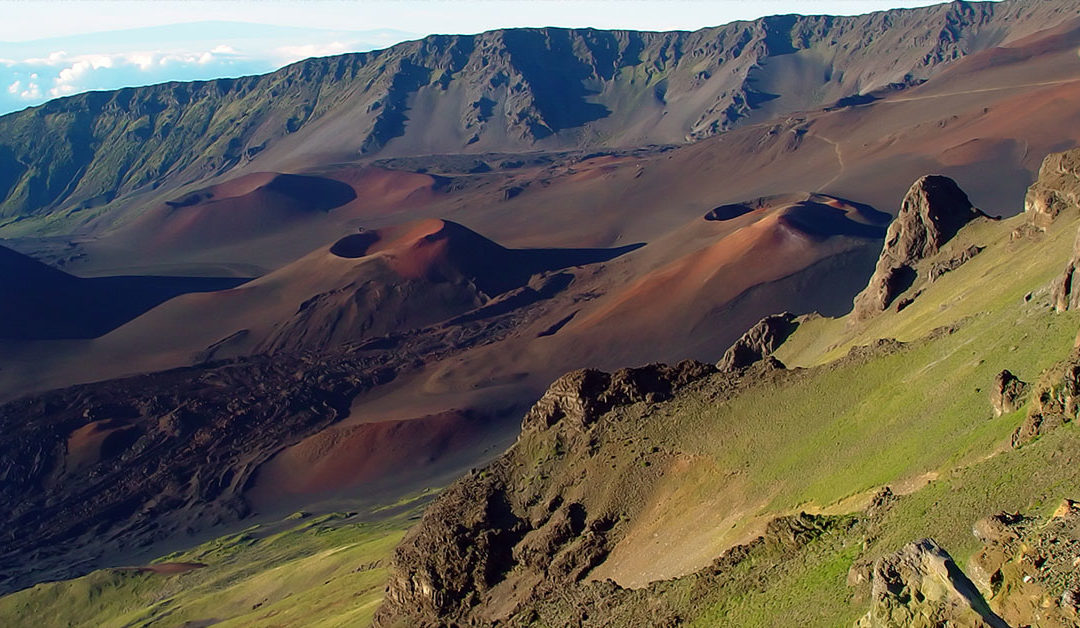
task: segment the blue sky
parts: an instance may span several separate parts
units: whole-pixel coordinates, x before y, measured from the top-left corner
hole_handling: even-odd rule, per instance
[[[150,84],[172,80],[194,80],[262,73],[303,58],[375,49],[434,33],[474,33],[497,28],[527,26],[554,26],[662,30],[689,30],[772,14],[803,13],[853,14],[889,8],[931,5],[940,0],[532,0],[527,2],[515,0],[263,0],[105,1],[89,0],[0,0],[0,115],[55,98],[84,91]]]

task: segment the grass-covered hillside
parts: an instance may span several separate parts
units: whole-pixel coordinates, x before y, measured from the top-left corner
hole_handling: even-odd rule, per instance
[[[278,523],[259,525],[161,558],[138,568],[103,569],[73,580],[43,584],[0,598],[0,626],[71,626],[118,627],[133,626],[367,626],[382,598],[390,554],[410,522],[411,512],[368,523],[351,514],[307,516],[300,513]]]

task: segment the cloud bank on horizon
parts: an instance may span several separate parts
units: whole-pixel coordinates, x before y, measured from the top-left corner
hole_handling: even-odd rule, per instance
[[[203,80],[266,73],[303,58],[377,49],[431,33],[473,33],[500,27],[535,26],[585,26],[650,30],[693,29],[770,14],[791,12],[849,14],[892,8],[930,5],[943,0],[762,0],[752,4],[737,0],[582,0],[573,2],[564,0],[473,0],[466,2],[399,0],[364,0],[349,2],[326,0],[256,2],[245,0],[214,2],[161,0],[144,4],[110,0],[74,1],[7,3],[0,34],[0,54],[0,115],[84,91],[115,89],[171,81]],[[291,26],[251,23],[252,18]],[[219,21],[191,21],[208,15]]]
[[[53,38],[26,42],[0,42],[0,115],[43,103],[52,99],[87,91],[116,89],[172,81],[193,81],[265,73],[305,58],[381,48],[409,38],[412,34],[394,30],[338,31],[220,22],[204,22]]]

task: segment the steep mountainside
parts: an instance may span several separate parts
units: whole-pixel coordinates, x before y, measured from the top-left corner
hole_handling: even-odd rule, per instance
[[[676,143],[707,137],[749,119],[820,107],[897,86],[918,84],[961,57],[1056,25],[1080,12],[1069,0],[1010,0],[1000,3],[954,3],[854,17],[779,16],[696,31],[665,33],[548,29],[494,31],[474,36],[434,36],[375,52],[306,60],[268,75],[194,83],[179,83],[78,95],[0,118],[0,216],[8,219],[57,211],[84,211],[106,205],[131,192],[171,188],[224,173],[254,161],[268,171],[302,163],[349,160],[364,154],[417,154]]]

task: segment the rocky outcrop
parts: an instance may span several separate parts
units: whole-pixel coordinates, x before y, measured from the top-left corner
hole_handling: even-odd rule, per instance
[[[1025,200],[1025,213],[1030,224],[1043,229],[1053,222],[1062,212],[1080,207],[1080,148],[1064,152],[1051,154],[1043,160],[1037,180],[1028,190]]]
[[[1012,626],[1066,627],[1080,624],[1080,575],[1076,567],[1076,557],[1080,555],[1080,511],[1072,500],[1064,499],[1055,513],[1047,520],[1025,517],[1015,513],[1000,513],[983,519],[975,524],[974,533],[984,544],[968,562],[968,572],[981,593],[1005,622]]]
[[[1008,370],[1003,370],[996,376],[990,391],[990,400],[995,417],[1016,411],[1022,405],[1024,396],[1027,391],[1028,385],[1019,379]]]
[[[1074,349],[1071,357],[1044,372],[1034,387],[1029,402],[1029,409],[1024,422],[1013,434],[1012,443],[1016,448],[1066,423],[1076,420],[1080,414],[1080,351]]]
[[[985,214],[972,205],[967,196],[952,179],[938,175],[927,175],[915,182],[906,195],[899,212],[889,228],[879,261],[866,289],[854,298],[854,320],[864,320],[887,309],[898,296],[914,283],[917,263],[937,253],[965,224]]]
[[[749,366],[770,355],[793,333],[798,326],[796,315],[787,312],[771,315],[764,318],[751,328],[727,350],[722,358],[716,365],[717,369],[724,371],[731,371]]]
[[[931,264],[927,270],[927,280],[932,283],[945,274],[958,268],[972,259],[986,247],[971,245],[948,259]]]
[[[1080,232],[1079,230],[1075,241],[1072,256],[1061,273],[1054,281],[1051,286],[1051,300],[1056,311],[1060,312],[1077,309],[1080,305],[1080,277],[1078,273],[1080,269]]]
[[[872,609],[855,625],[859,627],[882,626],[959,626],[982,627],[1033,626],[1061,628],[1080,626],[1080,572],[1076,569],[1080,550],[1080,509],[1074,501],[1065,498],[1050,519],[1027,517],[1018,513],[1000,512],[980,519],[973,525],[972,533],[983,544],[968,561],[966,574],[960,570],[945,551],[929,539],[910,544],[895,554],[876,561],[873,570]]]
[[[1051,154],[1044,159],[1037,180],[1029,187],[1025,200],[1025,213],[1028,222],[1017,233],[1025,230],[1036,233],[1046,229],[1063,213],[1080,209],[1080,148],[1064,152]],[[1077,273],[1080,269],[1080,232],[1075,241],[1072,255],[1062,272],[1051,284],[1051,300],[1055,310],[1059,312],[1077,308],[1080,304],[1080,290]]]
[[[642,401],[652,403],[669,399],[675,389],[715,371],[712,366],[691,360],[687,360],[675,366],[656,364],[638,368],[621,369],[611,374],[591,369],[583,369],[567,373],[555,381],[524,417],[522,424],[523,431],[547,428],[560,421],[565,421],[580,429],[584,429],[614,407]]]
[[[931,539],[923,539],[906,546],[894,554],[878,559],[873,565],[871,610],[854,624],[858,628],[897,628],[915,626],[962,626],[1000,628],[1008,628],[1007,624],[992,611],[975,586],[957,566],[950,555]]]
[[[508,619],[530,601],[582,581],[607,555],[620,534],[616,524],[627,517],[629,508],[616,497],[597,504],[584,498],[589,491],[581,486],[587,474],[573,465],[593,458],[598,448],[617,441],[624,446],[627,439],[606,433],[620,424],[609,419],[618,408],[670,399],[680,388],[715,371],[713,366],[688,360],[675,366],[655,365],[607,373],[594,370],[577,370],[557,379],[523,419],[523,431],[514,447],[484,468],[455,483],[432,505],[395,551],[385,601],[376,618],[377,626],[489,625]],[[637,462],[637,470],[648,466]]]

